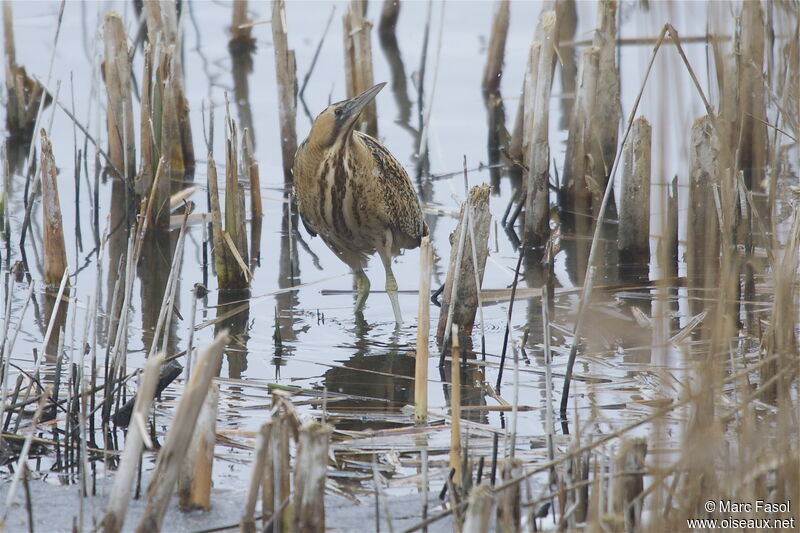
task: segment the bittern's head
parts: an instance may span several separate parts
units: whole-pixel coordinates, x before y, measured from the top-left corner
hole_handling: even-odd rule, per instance
[[[340,140],[345,139],[355,127],[364,108],[374,99],[377,94],[387,83],[383,82],[372,87],[352,98],[329,105],[315,120],[308,138],[323,145],[332,146]]]

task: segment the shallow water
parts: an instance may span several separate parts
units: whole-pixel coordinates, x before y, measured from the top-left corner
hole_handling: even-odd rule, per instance
[[[309,249],[288,236],[288,219],[285,215],[272,46],[269,24],[253,27],[257,45],[248,79],[249,99],[230,102],[232,118],[253,129],[265,211],[249,310],[228,321],[236,338],[222,363],[219,432],[252,446],[252,433],[268,418],[268,383],[309,389],[298,395],[302,414],[322,415],[341,432],[400,428],[412,423],[413,383],[419,252],[411,249],[395,260],[404,325],[396,331],[379,261],[372,259],[368,272],[373,290],[361,320],[353,314],[352,280],[346,267],[320,241],[299,230]],[[651,266],[618,265],[613,223],[606,230],[587,332],[586,355],[577,361],[570,405],[575,418],[592,421],[589,433],[609,431],[649,412],[648,400],[678,396],[682,378],[692,362],[692,344],[666,342],[697,314],[698,293],[675,281],[657,285],[648,281],[667,278],[654,253],[665,221],[663,185],[677,174],[680,214],[686,213],[688,133],[692,122],[704,110],[675,51],[667,45],[657,60],[639,112],[655,123],[651,209]],[[486,2],[433,3],[426,81],[427,105],[432,107],[429,131],[430,175],[416,176],[417,108],[412,108],[408,124],[397,119],[404,114],[388,85],[378,96],[379,136],[410,173],[421,195],[436,252],[433,287],[443,284],[450,250],[448,238],[465,195],[461,167],[465,153],[470,169],[488,161],[486,112],[479,87],[494,4]],[[98,139],[104,139],[105,88],[96,77],[103,47],[97,36],[103,13],[112,8],[122,12],[130,36],[138,29],[131,3],[67,3],[51,76],[48,71],[58,8],[57,2],[13,3],[18,62],[53,88],[60,82],[60,99]],[[72,149],[88,147],[65,114],[51,106],[43,116],[61,172],[59,183],[74,301],[66,321],[65,352],[74,357],[96,277],[95,236],[103,233],[116,191],[112,179],[102,179],[94,191],[93,147],[89,144],[88,176],[81,171],[77,203]],[[198,162],[192,199],[201,213],[206,211],[206,169],[203,145],[203,107],[215,109],[214,151],[221,174],[225,93],[233,94],[232,62],[227,47],[230,4],[186,2],[182,20],[186,85]],[[544,458],[545,395],[540,297],[519,298],[513,307],[510,354],[502,380],[501,397],[511,403],[514,386],[513,357],[527,327],[530,331],[526,354],[520,353],[517,455],[534,459]],[[341,18],[347,3],[291,2],[286,9],[289,43],[295,50],[301,84],[332,8],[334,20],[303,97],[313,117],[330,102],[344,98]],[[190,326],[215,317],[220,294],[203,254],[204,228],[198,224],[189,227],[177,290],[181,320],[174,316],[170,352],[185,350]],[[141,366],[149,346],[177,231],[147,246],[134,289],[128,341],[128,370]],[[622,3],[619,21],[621,38],[654,37],[667,20],[684,36],[704,35],[708,21],[729,28],[730,15],[716,5],[652,2],[648,12],[638,3]],[[495,384],[509,304],[507,299],[487,304],[472,336],[480,352],[480,332],[485,330],[486,364],[471,365],[464,406],[491,406],[499,404],[483,384]],[[513,2],[502,84],[507,128],[511,129],[530,41],[541,6],[540,2]],[[41,268],[41,209],[37,199],[26,253],[40,308],[26,313],[11,361],[23,369],[33,367],[33,349],[41,350],[46,318]],[[503,176],[492,191],[491,210],[498,227],[492,229],[483,289],[506,289],[513,280],[518,250],[498,222],[514,192],[510,180]],[[389,491],[408,492],[417,481],[403,478],[416,472],[418,439],[378,435],[371,441],[358,440],[353,457],[374,448],[393,476]],[[578,302],[578,292],[558,294],[553,314],[554,392],[558,403]],[[428,3],[407,1],[402,8],[396,32],[407,77],[418,70]],[[556,287],[580,287],[591,235],[565,235],[555,262]],[[652,45],[620,46],[623,114],[626,118],[642,81]],[[476,423],[471,452],[489,458],[493,432],[499,432],[502,453],[512,413],[476,408],[463,416]],[[551,152],[560,173],[572,94],[563,88],[557,69],[551,106]],[[216,489],[238,487],[249,474],[251,451],[218,444],[217,453],[225,460],[213,473]],[[21,257],[16,243],[24,214],[22,170],[13,167],[8,206],[11,225],[10,255],[3,249],[3,271]],[[448,414],[449,393],[435,357],[430,358],[429,405],[436,418]],[[448,445],[446,430],[426,435],[437,469],[431,491],[441,488]],[[101,265],[101,308],[109,309],[118,257],[109,249]],[[183,382],[179,379],[162,396],[155,421],[159,432],[167,427]],[[575,40],[590,39],[595,22],[595,6],[579,1]],[[703,87],[708,88],[706,42],[684,45]],[[388,61],[377,40],[377,26],[373,31],[374,81],[390,81]],[[540,288],[546,272],[534,261],[526,261],[519,287]],[[192,285],[203,282],[211,289],[192,321]],[[27,287],[17,283],[12,294],[11,321],[18,321]],[[493,181],[490,169],[470,171],[469,185]],[[193,345],[203,347],[213,338],[213,326],[197,330]],[[298,139],[306,136],[311,123],[298,102]],[[251,3],[253,20],[269,19],[269,7]],[[364,473],[365,487],[371,483],[371,466],[355,465],[348,469]],[[769,301],[769,286],[760,283],[758,300]],[[91,213],[93,193],[99,194],[99,214]],[[134,59],[134,74],[141,76],[141,51]],[[683,220],[679,227],[682,254],[687,228]],[[370,3],[368,17],[378,18],[378,3]],[[44,472],[40,475],[60,484],[67,479]],[[275,291],[299,284],[299,289],[275,295]],[[338,448],[346,458],[349,443],[342,441]],[[414,83],[407,79],[409,94],[415,101]],[[637,322],[636,309],[652,319]],[[432,307],[432,331],[440,311]],[[8,283],[0,291],[5,302]]]

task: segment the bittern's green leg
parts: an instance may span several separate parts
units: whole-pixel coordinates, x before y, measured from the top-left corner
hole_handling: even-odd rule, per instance
[[[394,314],[397,328],[402,325],[402,319],[399,305],[398,294],[398,288],[397,283],[391,268],[390,262],[385,262],[386,280],[386,291],[390,299]]]
[[[357,294],[355,306],[355,311],[360,313],[363,309],[367,298],[369,294],[370,287],[370,283],[369,279],[364,272],[362,268],[354,271]]]

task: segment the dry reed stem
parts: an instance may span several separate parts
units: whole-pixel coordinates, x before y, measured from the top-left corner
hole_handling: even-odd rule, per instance
[[[133,422],[129,427],[122,456],[115,477],[105,514],[100,525],[104,533],[115,533],[121,530],[124,524],[131,489],[147,436],[146,431],[143,435],[141,425]],[[165,357],[162,352],[146,360],[141,376],[132,417],[144,420],[148,418],[159,378],[160,369]]]
[[[347,97],[351,98],[372,87],[374,84],[371,38],[372,22],[367,20],[364,15],[365,2],[357,0],[351,0],[349,7],[343,18],[343,30]],[[371,136],[378,137],[378,132],[376,104],[373,100],[367,104],[361,115],[361,122],[364,126],[358,128]]]
[[[415,423],[423,424],[427,421],[428,409],[427,395],[428,389],[429,342],[430,322],[430,290],[433,255],[433,250],[429,235],[421,239],[420,250],[420,265],[418,311],[416,347],[414,400],[415,404]]]
[[[167,434],[165,444],[160,450],[152,481],[148,489],[148,502],[136,530],[140,533],[161,530],[164,514],[168,505],[182,464],[181,459],[185,454],[190,442],[198,416],[212,379],[219,369],[224,348],[229,339],[227,330],[223,330],[199,356],[191,378],[185,389],[177,406],[172,424]]]
[[[459,326],[463,340],[471,335],[479,302],[480,283],[482,283],[488,251],[488,242],[491,225],[491,216],[489,202],[490,186],[485,184],[471,188],[467,201],[462,204],[459,224],[451,236],[451,243],[459,243],[454,255],[452,249],[442,301],[442,309],[448,309],[448,313],[440,315],[437,331],[437,341],[441,344],[446,344],[448,328],[455,324]],[[473,249],[472,239],[467,239],[471,226],[473,230],[476,249]],[[477,270],[474,262],[477,258]]]
[[[41,172],[44,238],[44,280],[47,285],[57,286],[68,268],[63,230],[63,224],[58,192],[57,177],[58,172],[52,150],[52,144],[43,128],[41,134]]]
[[[452,476],[454,486],[460,487],[462,483],[462,464],[461,441],[460,425],[461,395],[461,354],[459,336],[458,325],[452,325],[453,330],[451,337],[452,341],[451,360],[451,371],[450,406],[451,428],[449,461],[451,471],[455,473]]]
[[[262,479],[264,472],[270,439],[271,431],[271,422],[265,422],[260,428],[256,437],[255,456],[252,467],[252,471],[244,506],[240,522],[240,531],[243,533],[253,533],[256,531],[255,524],[255,510]]]
[[[141,96],[140,113],[140,136],[141,162],[139,171],[134,180],[134,190],[139,196],[148,197],[154,181],[154,170],[157,165],[154,125],[153,96],[153,48],[149,43],[145,43],[143,50],[144,61],[140,92]]]
[[[525,205],[525,241],[530,246],[545,244],[549,235],[549,178],[550,156],[548,118],[552,81],[555,68],[555,49],[558,32],[558,22],[556,11],[552,10],[541,13],[538,39],[541,44],[538,66],[531,64],[531,72],[537,72],[536,89],[531,118],[533,122],[529,127],[531,143],[528,149],[528,160],[529,168],[526,181],[527,191]]]
[[[294,481],[293,504],[295,519],[292,530],[296,533],[316,533],[325,531],[325,511],[324,498],[328,464],[328,451],[332,427],[326,424],[316,422],[312,422],[303,426],[299,430],[295,468]]]
[[[642,438],[624,439],[616,458],[616,476],[614,480],[614,510],[618,513],[625,513],[623,518],[626,532],[637,529],[640,525],[643,506],[643,500],[640,496],[643,492],[645,469],[645,461],[648,447],[646,439]]]
[[[279,116],[283,166],[285,183],[292,183],[292,170],[295,153],[297,149],[296,121],[297,91],[296,65],[294,50],[289,50],[286,26],[284,0],[273,0],[272,7],[272,30],[275,58],[275,64],[278,87],[279,103],[278,112]]]
[[[214,452],[216,437],[216,420],[218,411],[219,395],[219,387],[216,383],[212,383],[204,401],[186,458],[184,462],[184,468],[178,481],[179,506],[185,509],[200,509],[208,511],[211,507],[211,495]]]
[[[104,21],[104,79],[107,89],[107,130],[109,142],[109,154],[115,167],[124,171],[124,180],[133,181],[136,161],[133,110],[131,98],[131,67],[127,47],[127,39],[122,19],[118,13],[112,11],[106,14]]]
[[[226,266],[227,278],[221,288],[239,289],[248,288],[251,277],[247,264],[249,260],[246,226],[246,218],[244,210],[243,193],[239,186],[237,146],[238,148],[238,136],[235,122],[227,118],[229,137],[226,142],[226,179],[225,208],[225,231],[222,236],[228,241],[230,256],[226,256],[227,268]]]
[[[509,24],[510,12],[510,2],[507,0],[501,0],[494,15],[487,53],[487,60],[484,68],[482,84],[482,88],[484,95],[498,92],[500,85],[502,74],[506,42]]]
[[[631,135],[623,148],[620,209],[619,213],[618,248],[622,254],[641,263],[649,262],[651,150],[651,126],[644,117],[638,117],[632,126]]]

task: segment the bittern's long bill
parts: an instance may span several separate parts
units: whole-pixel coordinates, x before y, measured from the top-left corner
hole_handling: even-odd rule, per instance
[[[297,150],[293,169],[295,190],[300,214],[307,229],[313,235],[319,235],[330,249],[351,268],[356,278],[356,312],[361,312],[369,293],[370,282],[364,271],[369,256],[378,252],[386,272],[386,286],[397,325],[402,323],[397,292],[397,284],[391,268],[392,259],[403,249],[416,248],[429,230],[423,218],[419,201],[411,181],[402,166],[379,141],[355,129],[362,111],[386,84],[380,83],[350,99],[331,104],[316,118],[308,136]]]

